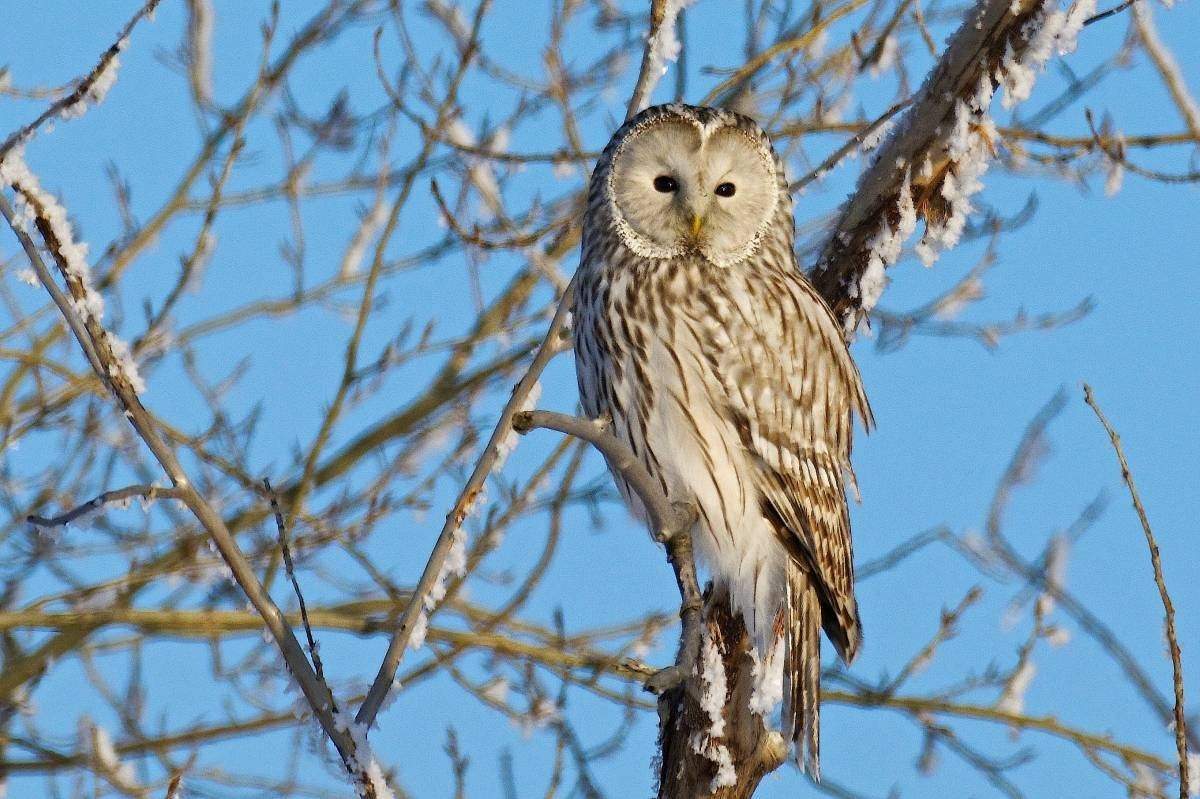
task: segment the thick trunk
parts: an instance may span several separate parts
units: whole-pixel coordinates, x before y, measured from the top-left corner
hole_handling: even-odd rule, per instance
[[[722,653],[727,686],[724,704],[725,735],[710,740],[707,734],[712,722],[700,701],[707,687],[700,673],[702,667],[699,663],[683,684],[663,694],[659,699],[661,764],[659,770],[659,799],[699,799],[704,796],[725,799],[747,799],[753,795],[761,779],[780,765],[786,756],[786,748],[780,735],[765,728],[762,718],[750,710],[750,700],[753,687],[752,662],[749,655],[750,640],[740,616],[732,613],[727,594],[708,596],[705,614],[708,635]],[[713,744],[723,745],[728,751],[736,779],[734,785],[712,790],[720,768],[709,753]]]

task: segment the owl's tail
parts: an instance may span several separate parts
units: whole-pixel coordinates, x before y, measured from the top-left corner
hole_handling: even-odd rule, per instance
[[[783,735],[793,743],[794,756],[798,766],[816,780],[820,781],[819,746],[820,682],[821,676],[820,636],[822,615],[818,594],[809,577],[796,563],[788,564],[785,616],[786,630],[786,661],[784,665],[784,682]]]

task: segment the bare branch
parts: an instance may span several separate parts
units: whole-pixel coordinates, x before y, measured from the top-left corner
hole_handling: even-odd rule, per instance
[[[1098,405],[1092,387],[1085,383],[1084,388],[1085,401],[1092,409],[1108,435],[1120,466],[1122,477],[1129,491],[1132,503],[1140,521],[1147,543],[1155,581],[1165,613],[1165,632],[1172,664],[1175,702],[1174,709],[1174,731],[1178,756],[1179,782],[1179,799],[1186,799],[1189,795],[1189,767],[1186,712],[1184,698],[1184,685],[1181,650],[1178,641],[1175,622],[1175,609],[1164,579],[1159,548],[1137,489],[1119,436]]]
[[[296,575],[291,549],[288,540],[287,525],[276,494],[268,478],[263,478],[263,486],[267,494],[276,523],[280,547],[285,565],[285,571],[297,598],[302,625],[305,632],[310,656],[317,678],[328,687],[324,672],[324,668],[319,653],[319,648],[313,632],[306,603]]]
[[[1159,38],[1153,19],[1153,12],[1147,3],[1138,3],[1133,8],[1134,25],[1141,43],[1157,69],[1193,140],[1200,142],[1200,107],[1191,93],[1176,60]]]
[[[86,503],[64,513],[51,517],[45,517],[37,515],[29,515],[26,520],[31,524],[41,527],[55,527],[67,525],[81,517],[94,513],[111,504],[126,503],[130,500],[136,498],[149,502],[162,498],[181,499],[181,492],[174,488],[159,486],[138,484],[104,492]]]
[[[461,527],[499,456],[501,442],[512,434],[512,419],[525,404],[546,366],[562,349],[563,329],[570,309],[573,281],[562,297],[547,332],[525,374],[514,388],[513,393],[503,410],[488,442],[457,499],[446,516],[446,521],[432,550],[410,601],[398,623],[376,677],[366,698],[356,717],[358,723],[371,726],[392,686],[393,681],[411,637],[419,613],[423,611],[423,604],[441,571],[451,547],[454,533]]]
[[[693,672],[701,643],[703,601],[697,579],[690,532],[697,516],[692,500],[673,500],[666,496],[632,449],[609,432],[608,424],[548,411],[523,411],[513,417],[513,428],[522,434],[536,428],[555,430],[592,444],[605,458],[611,468],[622,476],[641,500],[649,518],[651,531],[657,539],[665,544],[681,597],[680,613],[682,624],[681,643],[675,664],[652,677],[647,683],[647,690],[661,694],[688,678]]]
[[[144,18],[153,14],[161,0],[148,0],[129,20],[122,29],[117,39],[101,56],[96,65],[88,74],[78,81],[73,90],[53,103],[35,119],[11,134],[0,146],[0,163],[4,160],[10,150],[29,140],[44,123],[63,114],[79,104],[87,101],[90,93],[97,89],[103,77],[114,67],[121,52],[128,44],[128,38],[137,24]],[[108,87],[103,87],[102,91],[106,91]]]

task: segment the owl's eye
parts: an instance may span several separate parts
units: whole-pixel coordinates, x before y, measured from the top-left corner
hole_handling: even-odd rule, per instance
[[[678,184],[675,179],[667,175],[660,175],[654,178],[653,183],[654,188],[659,192],[664,193],[672,193],[678,190]]]
[[[732,183],[728,182],[724,182],[715,187],[715,195],[722,197],[732,197],[736,192],[736,186]]]

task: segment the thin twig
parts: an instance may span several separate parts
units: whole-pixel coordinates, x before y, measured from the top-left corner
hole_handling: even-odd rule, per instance
[[[119,55],[127,43],[127,38],[139,21],[153,13],[162,0],[148,0],[129,20],[123,28],[114,43],[106,49],[91,72],[78,82],[73,90],[52,104],[35,119],[11,134],[0,146],[0,162],[11,149],[30,139],[39,127],[47,121],[60,115],[64,110],[81,101],[97,82],[99,78]]]
[[[1086,19],[1083,24],[1085,27],[1122,12],[1133,5],[1138,0],[1123,0],[1125,1],[1116,6],[1095,14]]]
[[[176,488],[141,484],[135,484],[124,488],[106,491],[89,501],[64,513],[50,517],[31,515],[27,516],[27,522],[40,527],[56,527],[66,525],[81,517],[98,510],[109,504],[117,503],[136,498],[149,502],[162,498],[181,498],[181,492]]]
[[[313,666],[317,676],[322,682],[326,681],[322,662],[319,653],[319,648],[314,636],[305,600],[295,573],[294,563],[288,539],[287,526],[275,491],[268,478],[264,477],[262,482],[275,518],[281,550],[286,572],[298,601],[301,620],[305,633]]]
[[[1175,701],[1174,708],[1174,728],[1178,757],[1180,799],[1187,799],[1189,791],[1189,774],[1187,728],[1184,698],[1184,686],[1181,651],[1178,641],[1175,623],[1175,609],[1164,580],[1159,548],[1137,489],[1119,436],[1097,404],[1091,385],[1084,383],[1085,401],[1092,409],[1108,435],[1120,466],[1123,479],[1128,489],[1146,539],[1155,580],[1165,613],[1165,630],[1172,663]]]
[[[1144,3],[1133,7],[1134,24],[1141,44],[1160,74],[1161,78],[1189,131],[1196,140],[1200,140],[1200,106],[1192,96],[1179,64],[1159,37],[1153,19],[1153,11]]]
[[[846,156],[860,148],[864,140],[877,131],[897,114],[911,103],[911,99],[906,99],[895,104],[881,115],[849,139],[840,147],[828,156],[823,162],[799,179],[791,183],[788,188],[793,193],[801,191],[807,187],[810,183],[821,178],[840,163]]]

